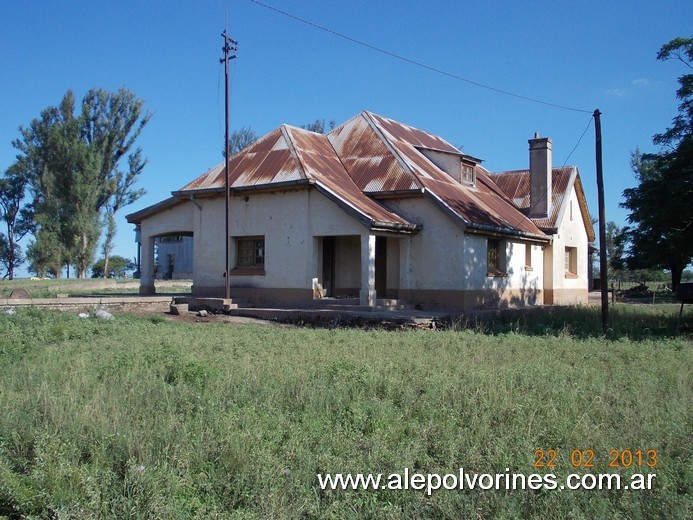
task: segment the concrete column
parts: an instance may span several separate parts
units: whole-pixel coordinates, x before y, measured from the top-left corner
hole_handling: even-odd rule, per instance
[[[155,294],[154,275],[154,238],[146,235],[143,232],[142,239],[141,266],[139,294],[144,295],[148,295]]]
[[[372,307],[376,305],[375,276],[375,261],[376,239],[375,235],[366,234],[361,236],[361,278],[360,305]]]
[[[554,262],[554,245],[545,245],[542,250],[543,256],[543,305],[554,305],[554,289],[555,291],[554,276],[555,267]],[[559,260],[563,261],[562,256]]]

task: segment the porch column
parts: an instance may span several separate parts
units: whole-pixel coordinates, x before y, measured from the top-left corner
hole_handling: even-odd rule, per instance
[[[141,254],[140,283],[139,294],[144,295],[150,295],[155,294],[154,275],[154,243],[155,239],[152,237],[144,236],[142,237]]]
[[[376,303],[375,276],[375,262],[376,240],[375,235],[366,234],[361,236],[361,280],[360,301],[360,305],[365,306],[374,307]]]
[[[399,245],[399,250],[400,254],[399,259],[399,272],[400,276],[399,285],[398,298],[408,300],[411,298],[412,281],[411,278],[411,244],[412,238],[407,237],[400,240]]]

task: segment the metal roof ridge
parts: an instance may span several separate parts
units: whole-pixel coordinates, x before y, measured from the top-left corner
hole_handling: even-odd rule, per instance
[[[397,161],[405,170],[411,174],[420,188],[425,188],[425,183],[417,173],[408,164],[386,136],[384,132],[373,118],[373,113],[364,110],[361,114],[372,129],[385,145],[387,148],[393,155]]]
[[[301,154],[298,153],[290,131],[294,129],[299,129],[296,127],[292,127],[291,125],[283,124],[279,127],[282,135],[287,142],[290,152],[292,156],[297,162],[302,172],[302,177],[306,179],[315,181],[314,176],[309,176],[308,171],[306,167],[304,162],[301,157]]]

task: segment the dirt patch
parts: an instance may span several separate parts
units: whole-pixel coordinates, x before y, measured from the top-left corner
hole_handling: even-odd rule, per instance
[[[123,309],[117,312],[144,317],[160,316],[167,321],[186,323],[225,323],[233,325],[244,325],[251,324],[263,326],[287,326],[273,321],[253,318],[208,313],[206,317],[199,316],[197,312],[181,312],[178,316],[169,312],[169,304],[162,305],[150,305]]]

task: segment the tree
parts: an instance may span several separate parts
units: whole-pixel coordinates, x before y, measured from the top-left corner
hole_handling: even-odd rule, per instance
[[[31,229],[31,214],[22,204],[28,179],[15,164],[8,169],[3,178],[0,178],[0,218],[5,225],[5,232],[0,232],[0,263],[4,267],[5,273],[4,278],[14,279],[15,268],[23,263],[24,259],[19,242]]]
[[[608,279],[611,280],[617,277],[621,271],[625,268],[624,258],[626,240],[627,240],[624,230],[617,225],[612,220],[606,223],[606,246],[608,273]]]
[[[110,259],[108,264],[110,269],[110,273],[105,273],[104,270],[106,263],[104,258],[102,258],[97,261],[91,266],[92,278],[112,277],[120,278],[124,277],[128,271],[134,271],[136,268],[136,264],[130,260],[118,255],[113,255]]]
[[[662,152],[651,154],[642,154],[637,150],[632,156],[632,166],[639,186],[623,191],[624,201],[621,206],[629,210],[628,222],[633,225],[625,231],[631,246],[625,264],[630,268],[665,268],[670,269],[673,289],[680,283],[682,272],[693,258],[693,161],[693,74],[685,74],[678,79],[680,87],[677,91],[677,97],[681,101],[677,115],[673,120],[672,126],[664,132],[653,137],[654,144],[661,146]],[[693,60],[693,38],[676,38],[663,46],[657,57],[661,60],[678,59],[691,69]]]
[[[110,93],[102,89],[93,89],[85,96],[82,106],[83,134],[91,147],[96,149],[98,155],[101,159],[101,169],[100,176],[106,183],[105,193],[107,197],[104,207],[106,229],[103,250],[105,265],[104,273],[107,278],[110,272],[108,265],[116,230],[115,216],[122,207],[132,204],[144,194],[144,190],[132,188],[147,163],[140,147],[133,148],[136,140],[152,116],[148,113],[143,113],[143,103],[132,92],[122,89],[115,93]],[[118,169],[119,161],[132,150],[127,158],[128,168],[125,172]]]
[[[307,124],[301,126],[301,128],[314,132],[323,134],[327,131],[334,129],[335,125],[335,121],[331,120],[326,124],[325,119],[317,119],[312,123]]]
[[[673,118],[672,126],[663,133],[654,135],[654,144],[668,146],[674,148],[676,144],[685,139],[690,139],[693,134],[693,74],[685,74],[678,78],[680,86],[676,93],[677,98],[681,101],[678,108],[678,115]],[[682,38],[678,37],[663,45],[656,58],[661,61],[678,60],[690,69],[693,69],[693,38]]]
[[[101,89],[92,89],[84,96],[78,111],[73,93],[68,90],[58,107],[49,107],[26,128],[20,127],[21,138],[12,143],[22,153],[18,157],[19,166],[27,177],[33,198],[32,207],[35,227],[34,240],[27,253],[35,272],[51,272],[59,276],[62,265],[76,263],[78,277],[84,277],[92,261],[105,221],[107,229],[104,246],[105,258],[110,255],[115,228],[115,215],[118,210],[137,199],[143,192],[132,187],[146,163],[139,148],[133,146],[151,116],[143,111],[143,103],[130,92],[124,89],[111,93]],[[128,169],[122,172],[118,166],[125,156],[128,161]]]
[[[228,147],[229,155],[232,156],[258,140],[259,136],[253,131],[251,127],[243,127],[238,130],[233,131],[229,139]],[[226,151],[222,149],[222,155],[226,155]]]

